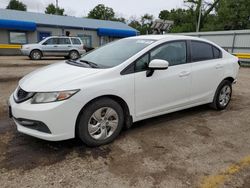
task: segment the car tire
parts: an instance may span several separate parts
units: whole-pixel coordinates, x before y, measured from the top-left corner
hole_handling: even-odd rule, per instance
[[[39,50],[33,50],[30,54],[30,58],[33,60],[40,60],[42,57],[42,52]]]
[[[217,110],[223,110],[227,107],[230,102],[232,94],[232,84],[231,82],[227,80],[223,80],[218,87],[216,92],[214,98],[213,102],[210,105],[211,107]]]
[[[87,146],[94,147],[110,143],[118,136],[122,129],[124,122],[124,115],[123,110],[119,103],[109,98],[102,98],[92,102],[85,107],[79,116],[78,123],[76,128],[76,132],[78,136]]]
[[[80,56],[78,51],[74,50],[73,50],[69,52],[69,58],[75,60],[73,59],[78,59]]]

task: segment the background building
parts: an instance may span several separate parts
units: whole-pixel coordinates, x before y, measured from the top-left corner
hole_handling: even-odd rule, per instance
[[[97,47],[111,41],[121,38],[133,36],[137,35],[138,31],[121,22],[91,19],[68,16],[63,16],[29,12],[3,9],[0,9],[0,55],[7,55],[20,54],[19,48],[20,48],[22,44],[31,43],[35,43],[40,41],[44,38],[49,36],[60,35],[58,36],[65,35],[69,31],[71,36],[77,36],[81,38],[84,43],[87,47]]]

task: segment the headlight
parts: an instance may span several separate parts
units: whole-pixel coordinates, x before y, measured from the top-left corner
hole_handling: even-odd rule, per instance
[[[22,49],[30,49],[30,47],[28,46],[22,46]]]
[[[60,101],[65,100],[69,98],[79,91],[80,90],[70,90],[72,91],[67,91],[51,92],[46,92],[36,93],[33,97],[31,101],[32,104],[45,103]]]

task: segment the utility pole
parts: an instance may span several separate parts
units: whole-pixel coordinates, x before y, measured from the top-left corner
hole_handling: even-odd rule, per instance
[[[201,31],[200,30],[200,25],[202,13],[202,10],[203,0],[200,0],[199,14],[197,26],[196,31],[197,32]]]
[[[58,10],[58,0],[56,0],[56,15],[59,15]]]
[[[59,11],[58,4],[58,0],[56,0],[56,9],[55,14],[58,15],[59,15],[58,9]],[[61,33],[62,33],[63,36],[64,34],[64,30],[63,28]],[[59,29],[58,25],[57,28]],[[59,35],[60,35],[60,34],[59,33]]]

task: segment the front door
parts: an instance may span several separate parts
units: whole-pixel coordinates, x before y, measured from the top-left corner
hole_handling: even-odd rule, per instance
[[[135,102],[136,106],[135,108],[137,119],[141,119],[154,116],[162,114],[167,111],[176,109],[186,105],[188,105],[190,96],[191,78],[191,65],[187,61],[187,46],[186,41],[178,41],[174,42],[169,42],[154,49],[150,52],[142,57],[136,62],[135,69]],[[150,77],[146,77],[146,72],[148,63],[154,59],[160,59],[165,60],[169,62],[169,68],[166,70],[155,70],[154,74]]]
[[[58,55],[58,38],[50,38],[45,41],[43,43],[41,48],[42,48],[43,55],[47,56],[54,55]]]

